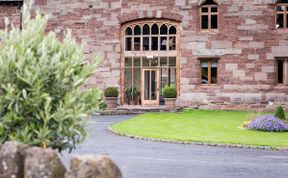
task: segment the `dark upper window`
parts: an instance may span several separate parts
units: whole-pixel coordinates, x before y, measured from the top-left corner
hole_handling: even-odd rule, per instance
[[[200,23],[201,29],[205,30],[218,29],[218,14],[219,16],[218,8],[218,4],[213,0],[205,0],[200,6]]]
[[[218,72],[218,61],[216,60],[201,60],[200,65],[201,66],[200,68],[201,84],[209,84],[207,85],[213,84],[217,84]]]
[[[275,22],[275,28],[278,29],[285,29],[287,28],[288,20],[288,0],[278,0],[277,2],[276,0],[275,9],[275,15],[276,13]]]
[[[125,46],[124,44],[125,51],[172,51],[176,50],[176,44],[177,30],[175,25],[168,24],[164,23],[156,23],[152,22],[150,23],[139,24],[135,24],[128,26],[125,30],[124,34]]]

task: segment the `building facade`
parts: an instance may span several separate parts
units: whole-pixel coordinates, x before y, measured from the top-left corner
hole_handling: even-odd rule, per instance
[[[272,109],[281,104],[288,110],[288,1],[284,0],[275,1],[271,0],[141,0],[134,1],[123,0],[35,0],[35,7],[50,15],[47,31],[54,30],[61,39],[67,28],[72,29],[74,35],[79,42],[86,43],[85,54],[88,60],[97,54],[103,59],[103,63],[94,76],[90,78],[85,87],[97,87],[103,89],[109,86],[117,86],[120,92],[119,104],[123,105],[129,103],[127,97],[127,89],[136,90],[135,104],[144,105],[160,105],[162,89],[167,85],[174,85],[177,89],[177,106],[184,107],[196,107],[214,109],[236,109],[243,110]],[[19,5],[22,1],[0,1],[0,29],[4,26],[3,17],[8,16],[12,21],[21,26],[21,15]]]

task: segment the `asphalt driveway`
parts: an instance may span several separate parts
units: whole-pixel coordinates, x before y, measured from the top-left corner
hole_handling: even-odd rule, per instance
[[[271,177],[284,178],[288,177],[288,151],[278,151],[260,150],[216,147],[165,143],[146,141],[133,139],[115,135],[107,130],[107,127],[116,123],[134,117],[133,116],[93,116],[92,120],[89,124],[91,132],[86,142],[78,146],[76,150],[72,152],[72,155],[64,153],[62,158],[66,166],[69,165],[68,161],[73,154],[105,154],[110,155],[120,168],[125,178],[178,178],[211,177],[215,178],[234,177],[241,177],[262,178]]]

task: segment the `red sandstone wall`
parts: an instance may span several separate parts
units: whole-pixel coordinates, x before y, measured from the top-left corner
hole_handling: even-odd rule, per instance
[[[18,7],[16,6],[6,5],[4,6],[0,5],[0,29],[3,29],[5,26],[5,17],[7,17],[10,21],[11,22],[17,27],[18,26],[20,26],[20,11]]]
[[[102,67],[98,69],[96,74],[88,81],[87,86],[104,88],[108,85],[120,85],[120,36],[121,23],[142,18],[166,18],[180,21],[182,29],[181,34],[181,92],[177,102],[178,106],[202,106],[207,108],[228,109],[247,109],[247,103],[251,109],[262,108],[274,108],[267,103],[274,105],[282,103],[288,108],[287,100],[288,86],[275,85],[276,79],[275,57],[288,56],[288,31],[274,30],[274,8],[271,0],[222,0],[220,6],[220,23],[219,31],[213,32],[204,32],[200,30],[199,19],[198,0],[139,0],[135,1],[127,0],[100,0],[92,2],[88,2],[81,0],[76,0],[72,2],[68,0],[37,0],[36,6],[51,14],[48,30],[53,30],[61,37],[66,28],[72,29],[78,40],[87,43],[85,50],[88,59],[99,53],[104,60]],[[206,86],[200,85],[199,71],[200,63],[198,57],[220,57],[219,64],[219,84],[215,86]]]

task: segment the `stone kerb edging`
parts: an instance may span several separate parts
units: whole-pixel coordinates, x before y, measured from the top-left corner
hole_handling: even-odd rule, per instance
[[[200,142],[195,142],[179,141],[167,140],[161,139],[149,138],[138,136],[121,133],[116,131],[110,127],[108,127],[108,130],[113,133],[117,135],[122,136],[128,137],[134,139],[150,141],[157,142],[171,143],[182,144],[198,145],[209,146],[220,147],[231,148],[235,148],[252,149],[271,150],[288,151],[288,147],[280,147],[262,146],[249,145],[233,144],[226,144],[218,143]]]

